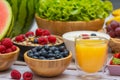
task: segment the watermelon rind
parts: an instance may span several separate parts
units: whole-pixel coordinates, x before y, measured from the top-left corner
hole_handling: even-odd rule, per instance
[[[4,31],[0,34],[0,41],[3,37],[4,39],[4,37],[9,29],[10,23],[11,25],[12,15],[12,11],[11,7],[7,1],[5,0],[0,0],[0,4],[1,2],[4,3],[6,5],[7,9],[9,12],[9,14],[6,25],[2,27],[6,27],[2,30]],[[1,12],[1,11],[0,10],[0,12]],[[3,14],[4,16],[4,13]]]

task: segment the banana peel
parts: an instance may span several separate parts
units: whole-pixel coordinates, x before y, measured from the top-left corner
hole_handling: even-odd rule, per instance
[[[114,16],[120,16],[120,8],[115,10],[112,12],[113,17]]]
[[[111,23],[112,20],[114,20],[118,22],[120,22],[120,16],[117,16],[112,18],[106,22],[107,25]]]

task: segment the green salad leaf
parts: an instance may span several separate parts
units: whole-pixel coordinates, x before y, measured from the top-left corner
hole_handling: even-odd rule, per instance
[[[61,21],[88,21],[100,18],[100,19],[104,19],[105,18],[109,15],[113,8],[112,3],[108,0],[40,0],[39,2],[39,6],[38,4],[37,7],[36,11],[37,15],[41,17],[42,18],[50,20]]]

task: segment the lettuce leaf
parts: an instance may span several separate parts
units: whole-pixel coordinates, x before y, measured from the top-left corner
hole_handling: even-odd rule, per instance
[[[40,0],[39,3],[39,5],[37,5],[37,9],[36,13],[42,18],[49,19],[47,20],[63,21],[88,21],[100,18],[100,19],[104,19],[105,18],[109,15],[113,8],[112,3],[108,0],[103,0],[105,1],[99,0]]]

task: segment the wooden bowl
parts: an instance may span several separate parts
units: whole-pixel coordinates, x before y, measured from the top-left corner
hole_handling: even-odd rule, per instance
[[[110,38],[109,45],[110,49],[111,47],[112,52],[116,52],[114,53],[119,52],[120,52],[120,39],[118,38]]]
[[[56,35],[60,35],[60,36],[65,33],[71,31],[86,30],[91,30],[95,31],[99,30],[103,27],[104,21],[104,19],[98,19],[92,20],[88,22],[84,21],[66,21],[68,22],[56,21],[48,20],[40,18],[36,13],[35,16],[37,23],[38,27],[45,29],[47,29],[52,33]]]
[[[3,71],[9,69],[11,66],[17,59],[20,49],[19,50],[18,46],[16,51],[4,54],[0,54],[0,71]]]
[[[68,54],[70,55],[64,58],[52,60],[43,60],[31,58],[27,56],[27,51],[24,55],[24,57],[25,61],[31,70],[38,75],[45,77],[51,77],[59,75],[65,70],[70,63],[72,59],[72,53]]]

